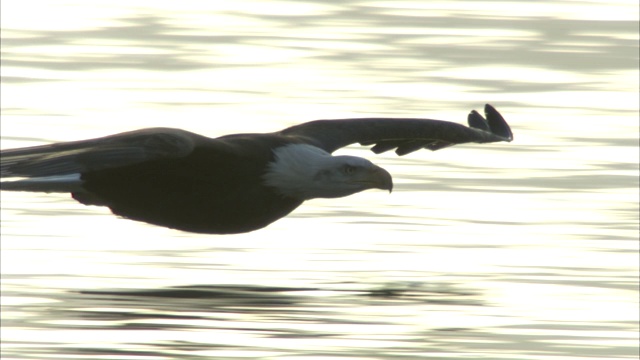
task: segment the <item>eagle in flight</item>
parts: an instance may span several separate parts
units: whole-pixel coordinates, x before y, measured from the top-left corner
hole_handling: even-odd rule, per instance
[[[0,151],[2,190],[69,193],[81,204],[107,206],[115,214],[125,218],[196,233],[224,234],[242,233],[260,229],[285,216],[307,200],[315,198],[338,198],[374,188],[392,191],[392,176],[384,169],[363,158],[352,156],[332,156],[333,151],[354,143],[372,147],[374,154],[394,149],[400,156],[422,149],[436,150],[462,143],[487,143],[513,140],[509,126],[497,110],[487,103],[484,117],[474,110],[468,116],[469,127],[456,123],[438,120],[407,118],[365,118],[311,121],[271,133],[236,134],[213,138],[174,128],[147,128],[99,138]]]

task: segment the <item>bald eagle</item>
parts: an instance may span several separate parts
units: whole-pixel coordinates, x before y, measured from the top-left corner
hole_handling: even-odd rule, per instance
[[[392,176],[386,170],[361,157],[331,155],[335,150],[351,144],[372,145],[373,153],[380,153],[393,149],[401,156],[423,148],[433,150],[467,142],[486,143],[513,140],[511,130],[499,112],[487,103],[484,117],[474,110],[468,116],[469,127],[441,120],[402,118],[367,118],[311,121],[272,133],[236,134],[213,138],[174,128],[149,128],[93,139],[6,150],[1,151],[1,178],[15,178],[2,183],[2,190],[69,193],[81,204],[107,206],[114,214],[130,219],[195,233],[227,234],[248,232],[262,228],[287,215],[306,200],[317,198],[338,198],[374,188],[392,191]]]

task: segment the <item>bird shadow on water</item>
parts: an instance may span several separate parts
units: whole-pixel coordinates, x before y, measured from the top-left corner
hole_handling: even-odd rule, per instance
[[[32,354],[65,353],[78,358],[92,358],[96,356],[139,356],[146,358],[192,355],[198,352],[208,352],[203,358],[227,358],[217,352],[254,352],[258,359],[260,353],[319,354],[336,351],[347,355],[349,346],[331,350],[334,344],[340,344],[345,338],[356,337],[361,341],[376,340],[376,334],[385,326],[392,328],[402,324],[392,309],[412,307],[483,306],[482,295],[470,290],[459,289],[457,285],[412,283],[388,284],[365,290],[349,290],[359,284],[329,284],[326,289],[321,287],[288,287],[245,285],[194,285],[169,287],[154,289],[108,289],[65,292],[51,295],[53,302],[28,305],[22,309],[32,315],[19,321],[9,321],[15,326],[36,326],[44,331],[80,331],[90,339],[95,337],[105,344],[99,345],[84,344],[83,340],[71,337],[59,342],[44,339],[35,347],[30,347]],[[358,346],[357,355],[376,355],[376,349]],[[446,332],[460,329],[430,329]],[[422,338],[423,334],[404,334]],[[308,347],[309,342],[321,344]],[[108,339],[115,335],[110,346]]]
[[[200,313],[197,319],[215,318],[215,313],[259,314],[263,315],[276,314],[285,321],[286,315],[295,313],[311,315],[328,309],[370,306],[390,306],[418,304],[478,306],[483,304],[473,291],[454,289],[450,286],[443,285],[437,287],[405,283],[401,284],[389,284],[366,290],[350,290],[341,285],[340,290],[315,287],[284,287],[245,285],[194,285],[170,287],[158,289],[126,290],[101,290],[81,291],[70,296],[93,308],[97,305],[109,306],[111,312],[74,309],[75,315],[90,318],[97,316],[107,320],[112,315],[121,320],[134,320],[147,318],[150,310],[154,317],[181,319],[195,319],[192,315],[184,314],[196,312]],[[133,304],[137,310],[141,304],[146,312],[131,311]],[[128,309],[125,311],[116,311],[118,307]],[[324,321],[327,319],[322,317],[316,321]],[[136,326],[132,322],[128,326]],[[308,321],[315,320],[310,317]]]
[[[459,290],[447,285],[428,286],[414,283],[399,283],[383,285],[372,289],[362,290],[349,290],[342,286],[340,290],[315,287],[280,287],[249,285],[193,285],[170,287],[159,289],[128,290],[103,290],[79,291],[78,295],[90,296],[89,299],[116,302],[143,301],[146,305],[155,304],[165,307],[172,302],[176,303],[193,301],[200,306],[210,309],[236,308],[240,306],[246,306],[258,310],[262,309],[268,312],[270,308],[281,306],[305,306],[311,303],[318,303],[318,298],[325,299],[327,303],[339,303],[345,305],[353,303],[376,301],[378,305],[384,305],[385,301],[389,303],[413,301],[425,304],[481,305],[475,292],[468,290]]]

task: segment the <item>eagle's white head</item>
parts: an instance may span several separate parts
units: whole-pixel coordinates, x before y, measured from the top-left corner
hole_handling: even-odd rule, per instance
[[[265,185],[275,188],[282,195],[307,200],[315,198],[336,198],[346,196],[369,189],[376,188],[391,191],[393,186],[392,177],[387,171],[363,158],[352,156],[333,156],[320,148],[306,144],[290,144],[274,149],[274,161],[268,164],[267,170],[263,177]]]

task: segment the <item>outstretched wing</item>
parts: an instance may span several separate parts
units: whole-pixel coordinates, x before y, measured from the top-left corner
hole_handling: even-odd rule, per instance
[[[166,128],[152,128],[128,132],[95,139],[58,143],[32,147],[4,150],[0,151],[1,166],[1,177],[45,177],[75,174],[129,165],[161,158],[175,158],[184,156],[190,153],[201,136],[183,130]]]
[[[457,144],[472,142],[485,143],[504,141],[510,142],[514,139],[509,126],[497,110],[487,103],[485,107],[485,118],[474,110],[468,116],[469,127],[456,123],[438,120],[422,119],[405,119],[371,118],[335,120],[320,120],[306,123],[288,128],[280,132],[281,135],[298,137],[331,153],[342,147],[355,143],[363,145],[375,145],[370,149],[377,154],[394,149],[397,154],[401,156],[422,149],[436,150]]]

